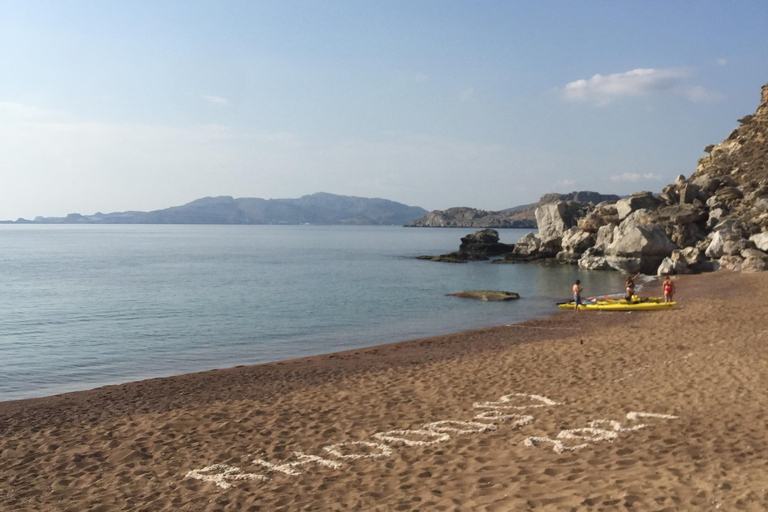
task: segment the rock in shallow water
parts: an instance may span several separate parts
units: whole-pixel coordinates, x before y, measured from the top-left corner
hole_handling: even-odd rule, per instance
[[[519,298],[519,294],[513,292],[486,290],[471,290],[467,291],[464,291],[452,294],[454,297],[467,298],[486,301],[505,301],[514,300]]]

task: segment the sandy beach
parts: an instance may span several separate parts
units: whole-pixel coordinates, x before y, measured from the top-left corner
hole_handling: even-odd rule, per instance
[[[132,511],[271,511],[280,510],[535,511],[614,510],[659,511],[740,510],[765,511],[768,505],[768,275],[721,272],[676,278],[678,307],[668,312],[627,313],[561,312],[547,319],[296,360],[156,379],[45,398],[0,403],[0,510]]]

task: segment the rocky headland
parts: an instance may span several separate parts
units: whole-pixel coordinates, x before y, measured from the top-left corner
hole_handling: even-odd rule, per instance
[[[640,271],[647,274],[680,274],[712,271],[722,267],[737,271],[760,271],[768,269],[768,83],[762,87],[761,102],[755,113],[738,120],[740,124],[722,143],[705,147],[706,156],[699,160],[697,170],[687,179],[682,175],[656,195],[650,192],[639,192],[623,199],[599,202],[571,199],[536,203],[534,213],[539,234],[528,233],[515,244],[501,244],[495,229],[485,229],[464,237],[459,252],[428,258],[437,261],[467,261],[487,259],[492,256],[501,256],[493,263],[511,263],[553,259],[562,264],[578,264],[580,268],[592,270],[617,270],[630,273]],[[439,217],[433,212],[421,219],[432,218],[435,223]],[[490,227],[517,227],[511,225]]]
[[[574,192],[565,194],[553,193],[543,195],[537,203],[508,209],[500,211],[488,211],[466,207],[456,207],[445,210],[435,210],[406,224],[405,227],[461,227],[484,228],[511,228],[536,229],[537,223],[535,212],[538,207],[547,204],[563,201],[591,202],[595,204],[605,201],[617,201],[620,196],[587,191]]]

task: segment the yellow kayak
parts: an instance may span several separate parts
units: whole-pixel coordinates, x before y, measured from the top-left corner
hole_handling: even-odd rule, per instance
[[[590,301],[585,301],[580,304],[580,310],[622,311],[652,311],[667,310],[673,308],[676,304],[676,302],[663,303],[663,298],[657,297],[645,298],[634,297],[630,302],[625,299],[616,300]],[[573,301],[568,303],[560,304],[557,306],[562,310],[574,310],[574,305]]]

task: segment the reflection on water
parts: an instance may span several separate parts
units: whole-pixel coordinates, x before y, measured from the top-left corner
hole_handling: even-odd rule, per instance
[[[0,328],[0,400],[38,396],[140,379],[236,365],[258,363],[509,323],[557,313],[554,302],[570,298],[572,281],[580,278],[585,296],[623,292],[623,276],[613,272],[589,272],[570,266],[528,264],[498,265],[485,262],[450,264],[412,259],[416,255],[444,253],[458,249],[460,238],[473,230],[334,226],[28,226],[0,225],[0,263],[3,273],[0,307],[4,313]],[[451,297],[451,293],[470,289],[493,289],[519,292],[521,299],[513,302],[487,303]],[[526,230],[500,230],[501,242],[514,243]]]

